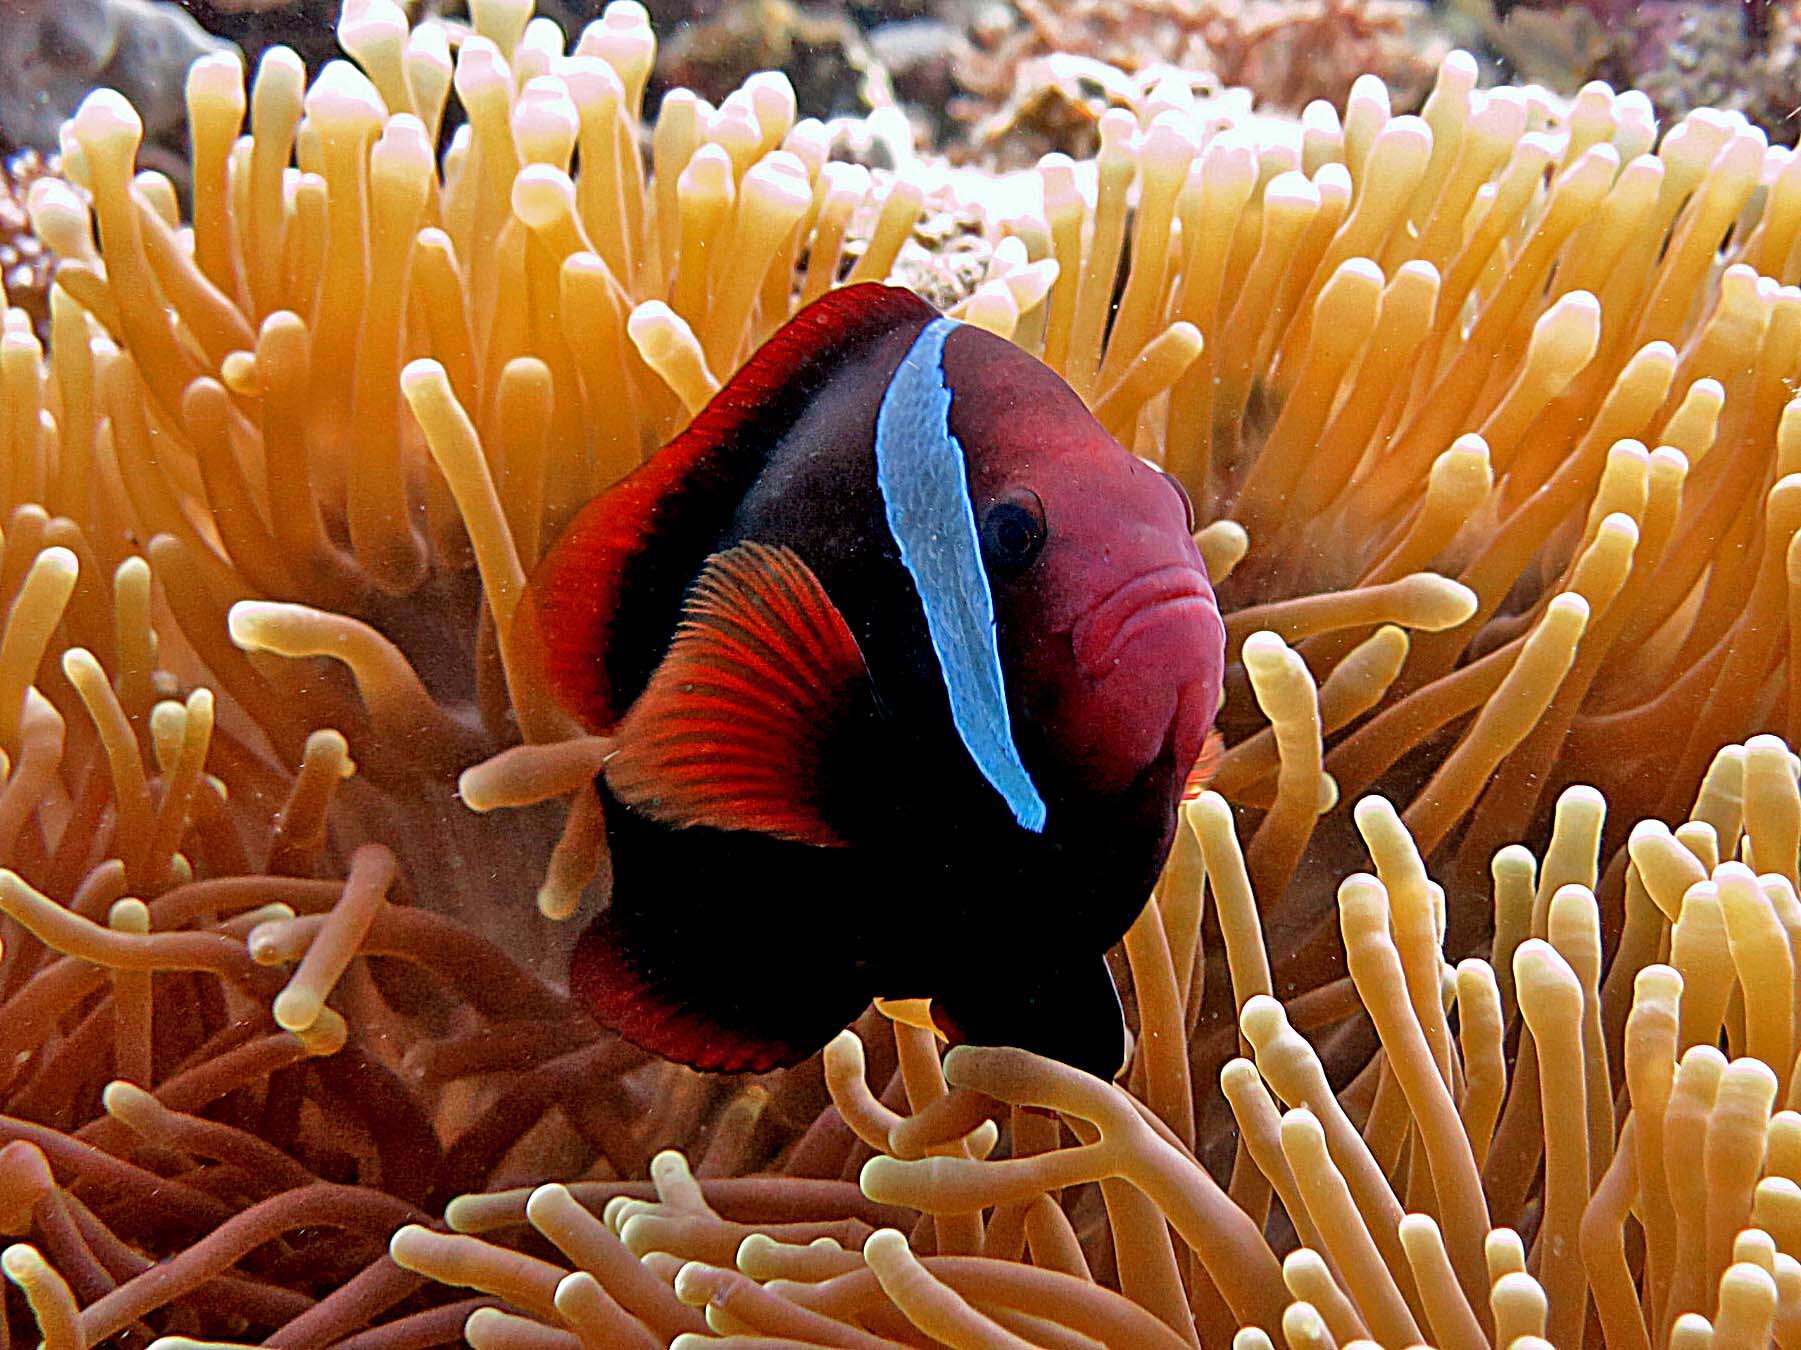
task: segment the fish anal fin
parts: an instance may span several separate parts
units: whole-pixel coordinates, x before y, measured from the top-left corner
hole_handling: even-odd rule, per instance
[[[995,974],[992,979],[951,990],[932,1002],[933,1021],[952,1043],[1020,1048],[1062,1062],[1111,1082],[1124,1068],[1131,1043],[1116,985],[1103,956],[1052,965],[1025,961],[1016,975]]]
[[[611,792],[634,811],[665,824],[752,831],[799,843],[830,847],[846,843],[821,814],[821,762],[834,729],[868,682],[867,669],[853,634],[811,570],[791,549],[746,542],[710,558],[686,601],[684,617],[670,650],[618,727],[604,777]]]
[[[577,944],[570,975],[570,993],[596,1020],[645,1050],[700,1071],[757,1074],[796,1065],[818,1052],[833,1035],[854,1020],[867,1003],[867,995],[846,979],[804,977],[800,969],[785,969],[779,948],[790,946],[778,930],[736,931],[728,920],[722,932],[710,924],[685,926],[669,917],[616,904],[595,921]]]

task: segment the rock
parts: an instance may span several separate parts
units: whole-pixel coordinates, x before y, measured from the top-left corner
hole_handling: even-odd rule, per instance
[[[1109,107],[1132,107],[1142,91],[1131,75],[1097,58],[1060,52],[1021,60],[1011,73],[1011,85],[1002,104],[978,120],[969,135],[970,143],[1002,169],[1034,165],[1042,155],[1056,150],[1079,160],[1091,157],[1099,146],[1098,121]]]
[[[935,18],[914,18],[885,23],[869,32],[868,42],[875,59],[888,74],[896,98],[921,120],[928,143],[942,143],[953,126],[951,111],[954,100],[963,92],[958,73],[972,58],[975,51],[960,30]]]
[[[764,69],[780,69],[788,75],[795,89],[799,115],[823,118],[865,112],[894,102],[888,78],[854,23],[840,12],[802,7],[785,0],[750,0],[724,8],[716,17],[681,28],[662,42],[658,55],[653,103],[663,89],[684,85],[717,104],[751,74]]]
[[[984,228],[984,215],[980,208],[952,201],[949,193],[930,194],[920,217],[898,254],[889,279],[912,290],[945,311],[969,297],[985,276],[994,248]],[[892,176],[885,172],[877,172],[871,196],[852,217],[844,246],[846,267],[861,256],[874,232]]]
[[[143,119],[147,143],[173,148],[182,144],[185,119],[184,83],[187,69],[196,57],[231,46],[213,37],[177,5],[161,0],[9,0],[0,11],[0,131],[12,147],[56,148],[59,128],[92,87],[111,86],[130,100]]]

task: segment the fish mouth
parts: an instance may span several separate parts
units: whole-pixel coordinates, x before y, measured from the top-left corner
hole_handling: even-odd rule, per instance
[[[1100,680],[1117,668],[1130,642],[1148,628],[1192,611],[1198,617],[1207,614],[1217,615],[1217,605],[1206,576],[1188,564],[1170,564],[1132,578],[1105,597],[1076,622],[1071,635],[1076,660],[1086,675]]]

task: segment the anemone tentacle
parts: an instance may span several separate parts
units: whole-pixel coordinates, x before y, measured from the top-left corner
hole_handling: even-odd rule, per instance
[[[781,75],[761,73],[715,108],[683,90],[642,115],[655,39],[641,5],[617,0],[574,40],[522,0],[475,3],[469,33],[363,0],[345,7],[339,60],[310,82],[293,53],[204,58],[191,72],[192,224],[164,176],[136,170],[142,125],[118,93],[92,94],[27,199],[35,235],[59,261],[47,309],[0,312],[0,1205],[10,1333],[80,1347],[123,1333],[179,1344],[699,1345],[712,1336],[835,1345],[1801,1344],[1801,496],[1801,161],[1738,118],[1702,109],[1659,133],[1644,97],[1591,85],[1567,114],[1535,90],[1477,90],[1468,57],[1450,57],[1421,117],[1397,116],[1373,76],[1296,136],[1211,123],[1176,81],[1103,118],[1097,158],[993,182],[914,161],[893,174],[842,164]],[[1122,953],[1140,1053],[1119,1086],[1007,1049],[939,1049],[927,1029],[872,1009],[815,1063],[758,1084],[688,1075],[597,1032],[559,985],[569,918],[604,903],[608,860],[592,776],[608,742],[578,735],[540,687],[513,620],[522,580],[580,504],[656,452],[795,308],[845,281],[907,275],[922,213],[973,204],[991,255],[953,311],[1043,357],[1129,446],[1185,482],[1228,615],[1227,750]]]

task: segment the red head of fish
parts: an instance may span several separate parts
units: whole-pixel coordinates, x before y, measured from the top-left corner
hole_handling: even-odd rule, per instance
[[[1125,449],[1105,431],[1067,385],[1017,346],[979,330],[965,328],[945,345],[953,430],[967,451],[977,513],[1000,512],[1031,527],[1042,539],[1029,566],[1015,571],[992,565],[1005,658],[1023,722],[1035,727],[1044,776],[1066,782],[1076,794],[1120,793],[1162,761],[1180,785],[1198,756],[1218,708],[1224,664],[1223,625],[1195,540],[1192,506],[1177,480]]]

